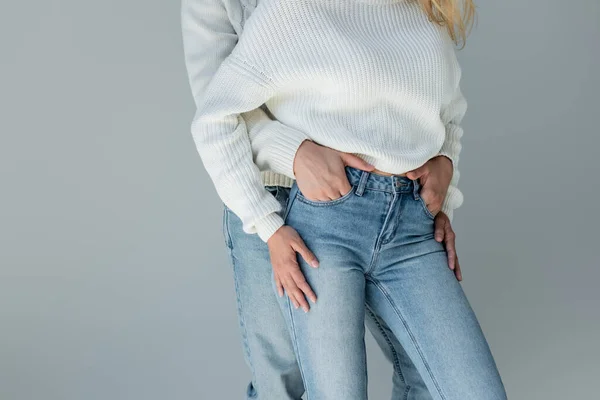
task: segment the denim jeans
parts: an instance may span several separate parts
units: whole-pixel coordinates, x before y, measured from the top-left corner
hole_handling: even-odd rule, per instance
[[[434,239],[434,218],[420,196],[420,181],[400,176],[386,176],[346,167],[346,174],[353,189],[338,199],[326,201],[313,201],[303,195],[296,184],[292,186],[284,218],[287,225],[294,227],[319,260],[320,266],[314,269],[298,256],[299,265],[318,298],[308,313],[294,308],[286,295],[279,300],[289,327],[309,400],[362,400],[367,398],[367,377],[364,332],[364,304],[384,321],[410,358],[435,400],[506,400],[504,387],[484,334],[459,282],[448,266],[445,246]],[[415,399],[420,397],[409,393],[406,398]]]
[[[242,222],[231,210],[224,206],[223,219],[223,234],[233,268],[238,315],[241,331],[245,360],[251,371],[252,379],[247,388],[247,399],[272,400],[300,399],[305,390],[288,328],[280,307],[274,285],[268,247],[257,235],[246,234],[242,229]],[[392,400],[431,400],[432,398],[425,384],[410,358],[382,319],[372,310],[363,304],[360,308],[364,320],[386,357],[394,366]],[[281,203],[284,210],[287,204],[290,188],[274,186],[266,187]],[[338,397],[336,399],[350,400],[350,398]]]

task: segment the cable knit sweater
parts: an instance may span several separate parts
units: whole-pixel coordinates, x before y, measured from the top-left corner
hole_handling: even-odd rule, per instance
[[[442,209],[452,219],[452,211],[462,204],[462,195],[456,186],[459,176],[457,167],[462,131],[460,124],[466,110],[466,102],[459,88],[460,71],[452,41],[444,28],[429,21],[417,2],[405,0],[263,0],[256,8],[237,44],[229,56],[222,62],[200,99],[192,125],[192,134],[204,165],[224,203],[241,218],[246,233],[257,233],[264,242],[284,223],[280,215],[281,205],[264,187],[258,160],[254,160],[263,144],[270,150],[259,154],[267,160],[263,164],[294,179],[292,170],[294,155],[300,143],[307,138],[325,146],[355,154],[383,171],[400,174],[420,166],[436,155],[445,155],[453,161],[454,175]],[[273,129],[253,143],[248,136],[247,124],[252,124],[252,114],[243,114],[259,107],[264,103],[286,130]]]

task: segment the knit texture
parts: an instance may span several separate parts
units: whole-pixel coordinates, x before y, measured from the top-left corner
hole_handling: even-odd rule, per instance
[[[255,8],[252,4],[254,0],[181,0],[181,23],[185,62],[189,83],[196,106],[200,106],[207,86],[222,62],[232,51],[243,31],[244,23]],[[246,121],[246,126],[255,157],[255,162],[261,171],[261,178],[264,186],[276,186],[291,187],[295,180],[285,174],[289,174],[289,166],[280,161],[289,159],[282,151],[295,153],[304,136],[291,127],[286,126],[275,120],[264,105],[239,116]],[[282,154],[269,160],[266,154]],[[289,135],[284,133],[290,131]]]
[[[322,145],[357,155],[384,172],[400,174],[421,166],[434,156],[442,154],[452,159],[454,170],[452,181],[442,209],[452,219],[454,210],[462,204],[463,197],[456,185],[460,176],[457,167],[463,133],[460,123],[468,107],[459,86],[461,72],[452,41],[444,28],[431,22],[416,2],[401,0],[263,0],[256,8],[232,53],[222,62],[201,98],[192,126],[192,132],[198,151],[221,199],[240,218],[247,233],[257,233],[265,242],[283,223],[279,202],[264,189],[262,165],[293,178],[293,159],[300,142],[308,138]],[[248,134],[248,125],[253,123],[251,112],[264,104],[286,130],[269,129],[269,133],[253,141]]]

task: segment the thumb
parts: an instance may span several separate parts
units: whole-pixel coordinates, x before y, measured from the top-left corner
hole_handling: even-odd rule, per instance
[[[407,177],[412,180],[415,180],[424,175],[428,172],[428,169],[427,164],[422,165],[422,166],[408,172],[406,174]]]
[[[361,158],[353,154],[340,152],[341,159],[347,167],[348,166],[367,171],[372,171],[375,167]]]

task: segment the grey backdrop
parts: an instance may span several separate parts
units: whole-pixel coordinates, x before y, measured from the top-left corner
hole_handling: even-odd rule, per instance
[[[0,148],[0,399],[9,400],[242,399],[249,376],[242,357],[231,273],[221,234],[221,204],[197,155],[189,129],[194,110],[183,62],[178,1],[35,1],[3,3],[0,7],[0,129],[2,141]],[[479,2],[479,23],[459,56],[464,70],[463,90],[469,101],[461,161],[461,186],[466,198],[455,219],[464,286],[491,345],[511,399],[596,399],[600,362],[600,265],[598,232],[600,76],[600,5],[599,1],[507,0],[499,2]],[[369,337],[370,390],[372,399],[389,398],[391,369]]]

